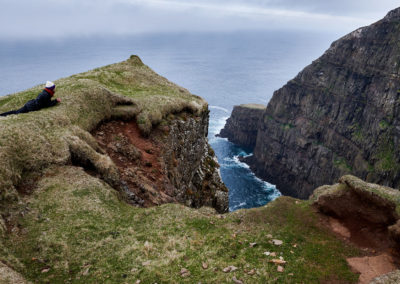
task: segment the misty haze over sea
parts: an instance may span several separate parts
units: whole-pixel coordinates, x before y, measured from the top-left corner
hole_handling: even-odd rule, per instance
[[[199,33],[173,33],[153,34],[119,37],[115,36],[103,37],[74,38],[58,40],[22,40],[14,41],[0,40],[0,96],[20,91],[45,82],[128,59],[131,54],[138,54],[144,63],[163,76],[207,100],[210,107],[209,141],[218,156],[223,180],[230,190],[230,209],[249,208],[263,205],[280,195],[274,186],[260,180],[254,176],[245,164],[239,162],[238,156],[251,154],[245,149],[241,149],[224,139],[215,137],[223,126],[234,105],[249,103],[267,104],[275,90],[279,88],[324,52],[338,35],[319,32],[260,31],[242,32]]]

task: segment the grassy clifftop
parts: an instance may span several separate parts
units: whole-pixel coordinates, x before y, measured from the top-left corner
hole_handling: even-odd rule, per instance
[[[131,207],[118,199],[113,189],[76,167],[57,167],[46,172],[35,193],[26,199],[27,205],[24,216],[19,218],[19,228],[6,237],[5,245],[20,263],[19,271],[28,279],[36,283],[135,283],[138,279],[145,283],[232,283],[233,276],[247,283],[315,283],[327,281],[354,282],[357,278],[347,267],[345,257],[357,255],[357,250],[346,246],[319,225],[318,219],[307,203],[290,198],[282,198],[263,208],[241,211],[225,215],[216,215],[212,209],[204,208],[197,210],[174,204],[146,209]],[[282,265],[284,272],[278,272],[276,264],[269,262],[281,258],[288,263]],[[274,245],[272,239],[282,240],[282,245]],[[228,267],[235,271],[223,272]],[[269,257],[264,252],[270,252]]]
[[[179,282],[230,283],[234,280],[253,283],[315,283],[327,281],[354,282],[358,279],[346,264],[346,257],[360,255],[358,250],[341,242],[319,223],[318,217],[307,202],[283,197],[263,208],[241,211],[220,216],[208,208],[194,210],[174,203],[146,209],[133,207],[124,202],[110,185],[118,178],[118,171],[111,160],[88,132],[105,119],[131,118],[136,120],[143,134],[148,134],[153,124],[158,124],[170,113],[186,110],[196,114],[207,111],[207,102],[156,74],[134,55],[129,60],[56,81],[57,95],[64,101],[58,106],[36,112],[0,118],[0,207],[2,216],[0,227],[0,283],[23,283],[28,280],[37,283],[138,283],[158,283]],[[35,88],[0,99],[0,112],[17,108],[36,96],[42,87]],[[74,158],[90,165],[100,178],[91,175],[83,168],[74,164]]]
[[[62,102],[59,106],[25,114],[8,116],[0,119],[0,206],[18,198],[15,190],[26,176],[40,171],[50,165],[59,164],[67,164],[71,159],[71,152],[84,152],[100,167],[104,167],[103,172],[108,171],[107,158],[92,152],[89,148],[97,149],[96,144],[87,132],[91,130],[103,120],[114,118],[136,118],[140,129],[145,135],[150,132],[153,124],[160,123],[167,114],[181,111],[186,109],[195,113],[206,111],[207,105],[205,101],[153,72],[150,68],[143,64],[137,56],[133,56],[126,61],[104,67],[56,81],[57,89],[56,96],[61,98]],[[20,93],[0,98],[0,112],[21,107],[25,102],[36,97],[42,88],[39,86]]]

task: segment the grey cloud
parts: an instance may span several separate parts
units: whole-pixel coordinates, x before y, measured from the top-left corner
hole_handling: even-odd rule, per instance
[[[0,37],[24,38],[29,37],[50,37],[80,35],[107,34],[121,34],[172,31],[204,31],[250,29],[319,29],[349,31],[383,17],[386,12],[395,7],[395,1],[385,0],[380,1],[340,0],[327,2],[318,0],[264,0],[184,0],[89,0],[84,1],[72,0],[21,0],[17,1],[9,0],[0,0]]]

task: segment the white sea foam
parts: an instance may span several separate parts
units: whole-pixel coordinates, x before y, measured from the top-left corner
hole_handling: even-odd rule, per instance
[[[244,207],[244,206],[248,204],[246,202],[242,202],[234,206],[229,208],[229,209],[231,212]]]
[[[218,106],[209,106],[210,109],[215,109],[223,111],[227,113],[229,113],[229,111],[225,108]]]
[[[241,166],[239,165],[238,165],[234,159],[234,158],[229,157],[225,157],[220,163],[220,166],[226,168],[233,168]]]
[[[249,169],[250,168],[249,165],[248,165],[245,163],[240,161],[239,159],[239,155],[237,155],[233,157],[233,161],[241,167]]]
[[[220,133],[220,132],[223,128],[225,126],[226,120],[230,117],[223,117],[216,120],[214,120],[210,122],[209,127],[209,131],[212,136],[216,136],[215,135]]]
[[[265,181],[264,181],[258,177],[252,172],[251,173],[251,174],[255,180],[256,180],[262,184],[263,186],[264,191],[271,193],[268,195],[271,197],[271,201],[275,199],[280,196],[281,196],[281,192],[276,188],[276,186]]]

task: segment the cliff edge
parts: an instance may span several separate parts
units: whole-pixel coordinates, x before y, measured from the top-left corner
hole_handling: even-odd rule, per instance
[[[400,48],[400,8],[392,11],[383,19],[367,27],[360,28],[333,43],[327,51],[282,88],[275,92],[262,117],[258,130],[253,156],[246,159],[253,171],[259,176],[275,184],[283,194],[303,198],[307,198],[315,187],[331,183],[342,175],[351,173],[365,180],[396,188],[400,187],[400,64],[399,60]]]

